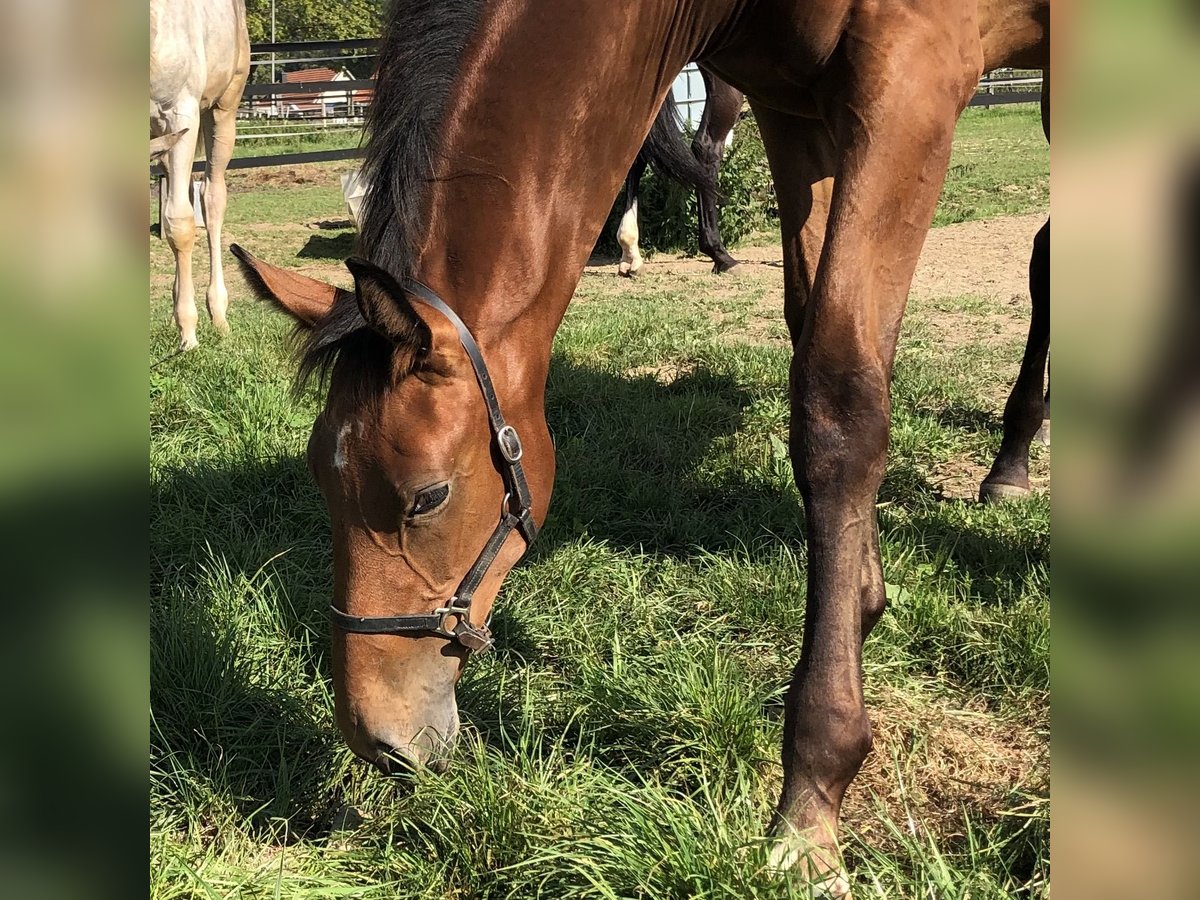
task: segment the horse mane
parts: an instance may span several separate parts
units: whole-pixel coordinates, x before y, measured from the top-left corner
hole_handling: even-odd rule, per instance
[[[374,97],[366,116],[363,176],[367,186],[358,239],[361,254],[398,279],[414,276],[415,238],[422,232],[428,185],[434,174],[440,131],[453,83],[459,71],[461,54],[477,25],[484,0],[394,0],[388,13],[379,51]],[[380,373],[387,370],[391,347],[372,331],[360,313],[354,293],[341,294],[328,315],[301,336],[298,388],[313,377],[324,383],[335,369],[357,382],[378,386]]]

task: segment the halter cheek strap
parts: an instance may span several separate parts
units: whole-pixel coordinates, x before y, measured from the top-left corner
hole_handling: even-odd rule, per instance
[[[493,444],[500,461],[500,469],[506,489],[500,520],[481,552],[448,602],[430,614],[383,617],[350,615],[331,605],[331,616],[334,625],[347,632],[374,635],[389,634],[419,637],[434,636],[455,641],[472,651],[487,650],[494,642],[487,624],[476,626],[471,623],[471,605],[474,594],[486,576],[511,532],[519,531],[527,546],[532,545],[538,530],[532,512],[532,497],[522,464],[523,448],[518,432],[504,419],[490,374],[478,345],[465,323],[440,297],[424,284],[409,278],[402,282],[403,287],[419,300],[435,309],[451,322],[472,365],[488,412]]]

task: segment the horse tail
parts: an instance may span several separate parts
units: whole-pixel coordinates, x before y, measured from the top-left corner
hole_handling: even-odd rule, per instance
[[[638,160],[653,167],[660,177],[672,180],[695,190],[711,187],[715,190],[717,185],[711,183],[711,175],[696,157],[683,133],[683,124],[672,92],[668,94],[638,154]]]

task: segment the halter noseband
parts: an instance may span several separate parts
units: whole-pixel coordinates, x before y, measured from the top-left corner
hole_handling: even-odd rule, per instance
[[[471,332],[454,311],[428,287],[412,279],[402,281],[403,287],[418,299],[437,310],[454,325],[461,343],[471,362],[487,408],[493,440],[507,492],[503,502],[500,520],[481,552],[446,605],[427,615],[373,616],[352,616],[330,605],[333,624],[350,633],[408,635],[416,637],[435,636],[457,642],[471,651],[484,651],[494,643],[487,624],[475,627],[470,620],[472,599],[511,532],[518,530],[529,547],[538,531],[532,515],[532,499],[521,461],[524,450],[516,430],[505,421],[483,356]]]

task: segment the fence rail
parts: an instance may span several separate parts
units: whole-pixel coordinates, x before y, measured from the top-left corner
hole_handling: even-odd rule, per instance
[[[249,102],[247,123],[287,122],[310,128],[314,122],[334,121],[347,126],[354,125],[351,107],[362,104],[353,98],[354,94],[374,90],[375,79],[349,79],[340,81],[306,82],[275,82],[264,84],[247,84],[242,99]],[[1040,84],[1041,79],[1034,77],[1015,77],[1010,73],[997,73],[996,77],[984,78],[969,106],[984,107],[1040,102],[1040,91],[1010,90]],[[335,149],[233,158],[229,164],[230,170],[348,160],[361,156],[361,148]],[[373,51],[379,48],[381,41],[377,38],[328,41],[298,41],[251,44],[251,55],[261,57],[268,54],[331,51]],[[327,97],[331,106],[347,105],[346,115],[330,115],[323,109],[320,115],[276,116],[255,116],[262,107],[258,98],[273,97],[298,98],[302,96]],[[334,62],[347,57],[329,56],[309,59],[272,60],[263,58],[252,60],[253,66],[294,64],[298,62]],[[315,134],[311,131],[286,133],[282,131],[278,134],[256,133],[244,137],[260,139],[266,137],[286,138]],[[193,164],[193,172],[203,172],[204,160]],[[162,168],[156,164],[151,167],[151,174],[162,174]],[[366,52],[352,58],[359,59],[375,55]],[[998,93],[993,92],[997,88],[1006,88]]]

